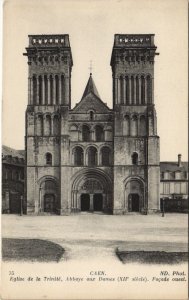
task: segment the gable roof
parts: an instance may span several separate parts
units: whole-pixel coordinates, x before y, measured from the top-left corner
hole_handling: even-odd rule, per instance
[[[90,109],[95,111],[95,113],[108,113],[111,111],[105,103],[101,100],[98,92],[93,79],[92,76],[91,72],[90,75],[90,76],[85,89],[82,97],[81,100],[72,110],[75,113],[87,113]]]
[[[100,98],[99,94],[95,85],[94,81],[92,77],[92,73],[90,73],[90,77],[89,78],[85,89],[83,94],[82,99],[90,93],[92,93],[98,97],[99,98]]]
[[[23,150],[17,150],[7,146],[3,145],[2,146],[2,153],[3,157],[8,156],[8,155],[14,157],[23,158],[24,160],[25,156],[25,151]]]
[[[160,162],[160,171],[163,172],[167,171],[171,172],[182,171],[188,171],[188,162],[182,162],[180,167],[178,166],[178,162]]]

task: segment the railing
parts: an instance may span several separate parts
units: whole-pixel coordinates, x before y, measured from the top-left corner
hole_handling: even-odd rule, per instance
[[[131,34],[133,35],[127,34],[117,34],[115,35],[114,46],[130,46],[128,47],[135,46],[154,46],[154,34]]]
[[[39,47],[40,45],[41,47],[48,46],[46,47],[53,46],[69,46],[69,37],[66,33],[65,35],[29,35],[29,45],[30,47],[35,46]]]

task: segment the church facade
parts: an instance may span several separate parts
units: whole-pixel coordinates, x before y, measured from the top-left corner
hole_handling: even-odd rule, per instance
[[[156,53],[153,34],[132,35],[124,34],[115,34],[111,60],[113,87],[113,109],[109,108],[100,97],[91,73],[81,100],[75,107],[71,108],[71,72],[73,63],[71,49],[68,35],[29,35],[29,45],[24,54],[28,59],[28,103],[26,111],[26,125],[25,148],[26,152],[25,197],[25,213],[30,214],[48,213],[63,215],[85,211],[115,214],[144,213],[156,212],[160,210],[160,197],[159,193],[160,181],[159,146],[159,138],[157,134],[157,122],[154,101],[154,60]]]

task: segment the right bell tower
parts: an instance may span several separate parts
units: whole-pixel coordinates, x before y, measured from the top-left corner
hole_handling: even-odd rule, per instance
[[[113,83],[113,97],[114,121],[114,214],[125,214],[131,212],[147,213],[159,211],[159,192],[160,180],[159,155],[159,138],[157,134],[157,121],[154,100],[154,60],[157,48],[154,44],[154,34],[115,34],[111,60]]]

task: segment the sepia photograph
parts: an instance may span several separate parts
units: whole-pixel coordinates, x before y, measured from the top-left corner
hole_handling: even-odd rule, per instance
[[[164,0],[119,0],[69,0],[5,0],[3,4],[2,125],[2,168],[1,235],[2,252],[1,275],[1,298],[5,300],[18,299],[155,299],[188,299],[188,140],[188,1]]]

